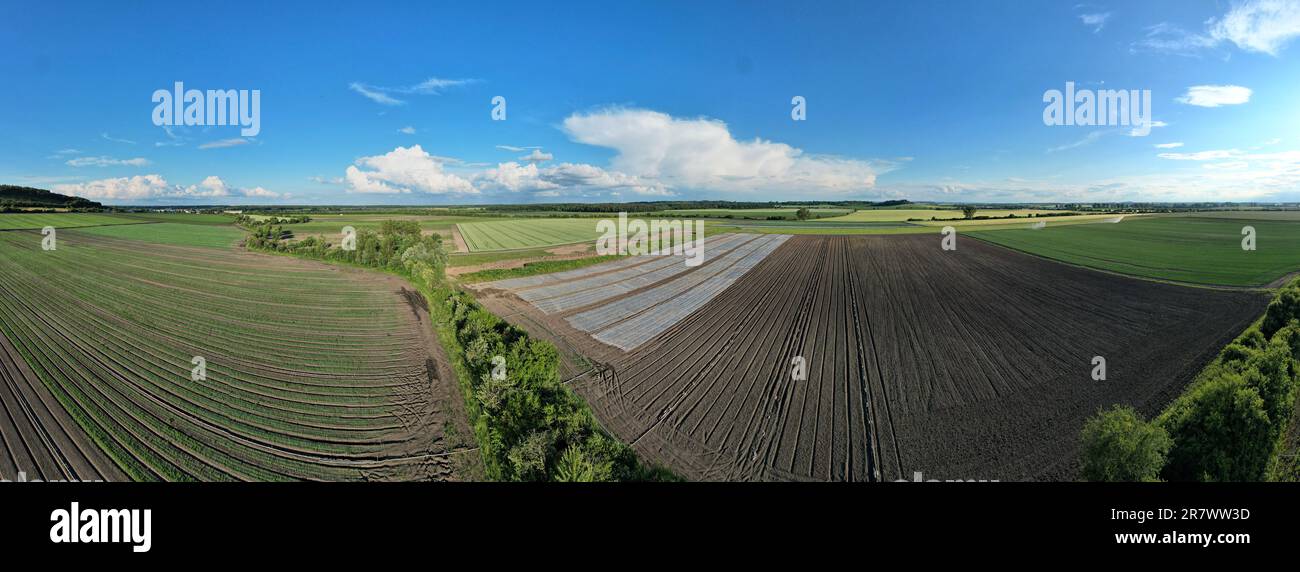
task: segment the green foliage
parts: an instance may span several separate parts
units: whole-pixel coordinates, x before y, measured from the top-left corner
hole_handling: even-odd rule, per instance
[[[1086,422],[1082,431],[1082,476],[1089,481],[1113,482],[1120,481],[1157,481],[1172,443],[1168,433],[1160,426],[1144,421],[1138,413],[1130,407],[1117,405],[1112,410],[1101,410]]]
[[[1264,319],[1260,327],[1261,333],[1266,337],[1270,337],[1287,325],[1293,320],[1300,319],[1300,288],[1293,285],[1281,290],[1268,306]]]
[[[1162,471],[1163,478],[1173,481],[1253,481],[1261,478],[1272,450],[1271,429],[1264,401],[1242,376],[1223,367],[1211,371],[1211,377],[1200,382],[1171,405],[1158,420],[1175,442],[1168,455],[1168,463]]]
[[[965,219],[973,219],[978,209],[972,206],[962,206],[961,210]]]
[[[811,216],[811,211],[807,208],[799,208],[796,212],[796,218],[801,221],[809,219]]]
[[[659,479],[665,476],[641,465],[630,447],[610,437],[599,428],[585,403],[559,379],[559,356],[553,345],[530,337],[523,331],[488,312],[464,292],[447,293],[444,309],[461,350],[462,365],[470,382],[471,408],[489,476],[500,480],[523,481],[611,481]],[[500,363],[502,375],[494,376]],[[499,355],[505,362],[494,361]]]

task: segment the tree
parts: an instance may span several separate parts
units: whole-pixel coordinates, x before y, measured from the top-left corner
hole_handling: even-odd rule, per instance
[[[977,211],[977,208],[972,206],[963,206],[961,210],[962,210],[963,214],[966,219],[973,219]]]
[[[801,207],[796,212],[796,218],[801,221],[809,219],[811,217],[811,213],[809,209],[805,207]]]
[[[1150,482],[1159,480],[1159,474],[1165,463],[1165,457],[1172,445],[1169,435],[1163,428],[1143,420],[1132,407],[1116,405],[1112,410],[1101,410],[1086,422],[1081,433],[1082,447],[1082,473],[1085,480],[1102,482],[1133,481]]]
[[[1300,288],[1290,286],[1285,288],[1271,301],[1266,310],[1265,317],[1260,328],[1264,338],[1271,338],[1273,334],[1285,327],[1294,319],[1300,318]]]
[[[1255,481],[1261,478],[1274,444],[1269,438],[1270,425],[1264,402],[1256,389],[1249,386],[1241,375],[1225,369],[1219,369],[1176,401],[1159,419],[1159,424],[1167,430],[1174,443],[1161,476],[1170,481]]]

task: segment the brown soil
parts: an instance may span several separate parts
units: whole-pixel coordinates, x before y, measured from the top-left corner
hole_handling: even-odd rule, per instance
[[[487,307],[559,346],[574,384],[593,406],[601,423],[652,461],[663,463],[687,478],[711,480],[897,480],[921,471],[926,479],[1059,480],[1077,478],[1077,436],[1084,419],[1101,407],[1124,402],[1151,416],[1172,400],[1219,349],[1260,314],[1269,299],[1265,293],[1194,288],[1122,277],[1056,263],[976,241],[965,241],[959,251],[945,252],[933,236],[903,235],[860,237],[795,237],[707,305],[633,352],[622,353],[567,326],[562,316],[545,316],[509,295],[485,295]],[[1100,355],[1107,359],[1108,379],[1093,382],[1091,358]],[[807,379],[794,381],[790,373],[795,356],[806,359]],[[581,355],[604,366],[590,368]]]

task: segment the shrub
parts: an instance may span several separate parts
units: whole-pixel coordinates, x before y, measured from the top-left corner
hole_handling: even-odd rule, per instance
[[[1271,338],[1273,334],[1285,327],[1293,320],[1300,319],[1300,288],[1293,284],[1281,290],[1278,294],[1270,303],[1267,308],[1264,319],[1260,327],[1262,335],[1267,338]]]
[[[1255,388],[1249,386],[1241,375],[1219,368],[1177,400],[1158,418],[1158,424],[1166,429],[1173,441],[1162,476],[1171,481],[1251,481],[1260,479],[1271,452],[1273,441],[1269,439],[1270,429],[1264,402]]]
[[[1082,431],[1082,473],[1085,480],[1110,482],[1117,481],[1157,481],[1171,445],[1170,437],[1162,427],[1144,421],[1132,407],[1116,406],[1110,410],[1101,410],[1086,422]]]

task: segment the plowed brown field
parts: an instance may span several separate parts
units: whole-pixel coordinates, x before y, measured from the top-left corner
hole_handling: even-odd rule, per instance
[[[644,455],[694,479],[855,480],[938,479],[1074,479],[1077,435],[1084,419],[1100,407],[1125,402],[1150,415],[1173,398],[1212,356],[1262,312],[1268,297],[1262,293],[1200,289],[1126,278],[1055,263],[972,240],[960,240],[958,251],[941,251],[938,235],[866,237],[795,237],[701,309],[630,353],[584,350],[613,367],[574,381],[595,408],[600,421]],[[791,380],[792,360],[799,355],[807,361],[807,379]],[[1093,356],[1107,359],[1107,380],[1092,380]],[[591,347],[589,340],[572,340],[570,347]]]

